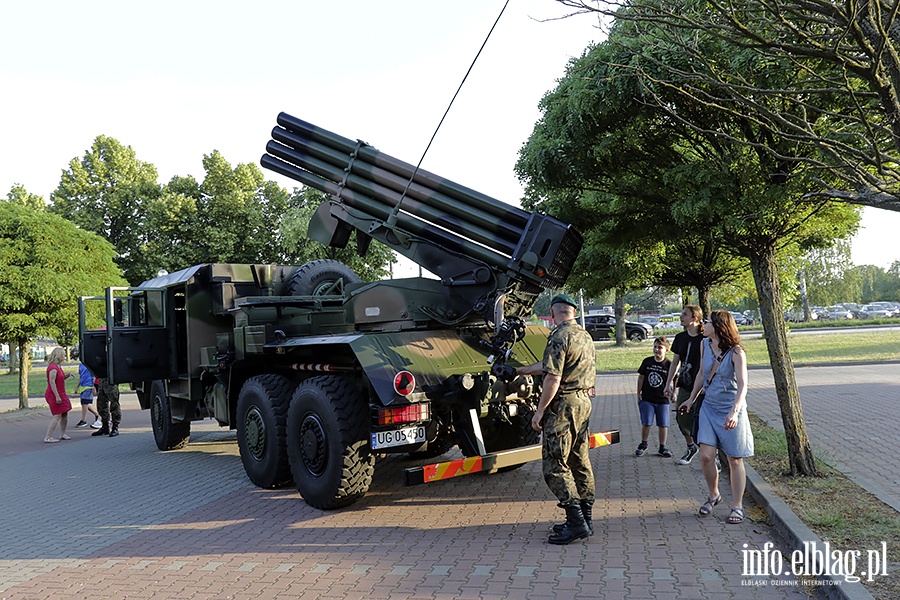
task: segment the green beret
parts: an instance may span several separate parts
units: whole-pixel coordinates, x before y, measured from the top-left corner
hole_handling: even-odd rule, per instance
[[[558,303],[564,303],[569,305],[577,309],[578,307],[576,303],[569,295],[565,294],[559,294],[552,298],[550,305],[552,306]]]

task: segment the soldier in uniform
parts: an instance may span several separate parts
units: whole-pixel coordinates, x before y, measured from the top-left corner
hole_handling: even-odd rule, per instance
[[[118,427],[121,420],[121,412],[120,405],[119,388],[117,384],[112,384],[105,378],[101,378],[98,383],[97,408],[100,414],[102,420],[102,424],[101,428],[91,434],[94,436],[107,435],[111,438],[119,435]]]
[[[586,538],[593,533],[592,508],[595,495],[594,477],[589,457],[589,419],[591,411],[591,400],[588,390],[594,387],[596,376],[596,363],[594,343],[590,335],[575,321],[576,307],[575,301],[565,293],[551,299],[551,315],[556,326],[550,333],[542,362],[516,369],[518,374],[536,375],[543,373],[541,397],[532,422],[533,429],[543,432],[542,458],[544,479],[566,513],[566,522],[555,526],[548,541],[553,544],[567,544],[574,540]]]

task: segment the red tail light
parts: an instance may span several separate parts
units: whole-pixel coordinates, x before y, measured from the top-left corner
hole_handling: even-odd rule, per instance
[[[380,426],[422,421],[426,421],[430,419],[430,403],[418,403],[408,405],[378,409],[377,416],[377,424]]]

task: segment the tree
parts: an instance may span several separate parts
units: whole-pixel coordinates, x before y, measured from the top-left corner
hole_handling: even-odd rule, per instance
[[[203,157],[203,164],[206,174],[197,191],[196,202],[199,225],[192,229],[192,241],[205,262],[265,263],[280,262],[282,245],[278,238],[279,224],[287,206],[288,193],[271,181],[265,181],[261,169],[254,164],[239,164],[233,168],[217,150]]]
[[[686,59],[654,74],[656,83],[724,115],[742,118],[773,134],[767,138],[747,139],[694,122],[692,126],[754,147],[782,160],[799,162],[820,174],[809,195],[823,194],[833,199],[892,210],[900,210],[900,61],[900,24],[897,20],[897,4],[891,0],[849,0],[845,2],[788,0],[746,0],[738,3],[718,0],[556,0],[580,12],[598,12],[655,32],[645,39],[649,55],[663,51],[680,54]],[[781,80],[748,76],[747,68],[753,64],[783,65],[799,75],[786,87]],[[736,51],[744,51],[742,60],[721,61],[706,52],[699,40],[715,38]],[[783,153],[783,141],[805,148],[804,152]]]
[[[854,276],[850,258],[850,244],[845,241],[840,241],[830,248],[811,250],[804,259],[803,271],[808,291],[809,303],[818,306],[827,306],[842,302],[858,302],[861,297],[861,287],[859,278]]]
[[[58,187],[51,195],[51,211],[72,221],[85,230],[96,233],[110,242],[117,252],[116,261],[129,282],[136,285],[157,271],[147,262],[146,241],[153,233],[147,229],[145,220],[146,204],[160,194],[156,169],[152,164],[139,161],[130,146],[124,146],[113,138],[100,135],[81,159],[73,158],[63,173]]]
[[[336,248],[323,245],[310,239],[307,235],[310,220],[321,203],[327,201],[328,196],[312,187],[295,188],[289,200],[289,207],[282,218],[278,234],[286,260],[291,264],[301,264],[323,258],[328,258],[340,261],[353,268],[363,281],[376,281],[386,278],[390,273],[390,265],[396,261],[392,250],[380,242],[372,240],[364,254],[360,255],[358,249],[358,241],[363,234],[358,231],[354,232],[357,244],[351,243],[345,248]]]
[[[36,210],[46,210],[46,204],[43,197],[39,195],[30,193],[20,184],[14,184],[7,195],[7,200],[9,203],[27,207]]]
[[[701,307],[709,311],[709,289],[736,276],[748,263],[725,253],[708,219],[696,214],[688,227],[683,225],[684,219],[672,213],[673,207],[692,206],[694,189],[703,189],[703,182],[717,176],[700,158],[685,162],[680,144],[694,144],[674,122],[659,119],[652,121],[654,111],[636,99],[641,95],[639,78],[614,74],[617,44],[611,43],[596,47],[568,66],[567,75],[541,102],[542,117],[520,154],[515,170],[526,185],[526,204],[557,214],[587,230],[601,226],[606,235],[589,239],[622,252],[636,254],[635,260],[642,262],[631,285],[642,287],[649,284],[676,287],[696,287]],[[608,263],[601,259],[587,270],[597,278],[597,265]],[[609,287],[616,287],[624,281],[617,277]],[[609,86],[596,85],[609,77]]]
[[[113,260],[115,252],[110,244],[98,236],[80,229],[73,223],[46,211],[36,210],[9,202],[0,202],[0,337],[14,341],[20,355],[19,408],[28,408],[28,373],[30,369],[29,341],[40,333],[62,328],[77,329],[77,296],[96,295],[107,285],[122,285],[121,273]]]
[[[835,240],[854,232],[859,212],[818,198],[800,199],[814,184],[815,171],[803,160],[811,151],[777,134],[758,121],[733,112],[716,111],[694,97],[702,92],[714,92],[693,79],[687,66],[700,54],[704,65],[743,63],[745,77],[752,83],[756,78],[787,89],[801,75],[790,61],[763,63],[752,60],[756,56],[710,35],[697,34],[666,44],[660,43],[673,35],[656,24],[622,19],[613,25],[608,40],[571,63],[557,90],[543,101],[544,116],[523,151],[536,158],[534,172],[541,187],[581,188],[586,195],[601,190],[620,198],[628,210],[620,211],[618,217],[640,224],[656,222],[662,225],[645,231],[662,243],[677,239],[678,231],[688,231],[725,253],[748,261],[758,296],[789,449],[791,472],[814,475],[816,469],[806,432],[784,326],[778,263],[780,257],[830,245]],[[695,55],[682,52],[682,45],[695,47]],[[770,101],[762,96],[757,102],[765,106]],[[692,94],[682,92],[682,87],[694,90]]]

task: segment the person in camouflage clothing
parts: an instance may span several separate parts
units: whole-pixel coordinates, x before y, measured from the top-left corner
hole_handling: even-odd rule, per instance
[[[535,375],[543,373],[541,397],[532,422],[533,429],[543,432],[542,458],[544,479],[566,513],[566,522],[555,526],[548,541],[553,544],[567,544],[574,540],[586,538],[593,533],[592,510],[595,494],[595,483],[589,456],[589,420],[591,412],[591,399],[588,391],[594,387],[596,376],[596,360],[594,343],[590,335],[575,321],[576,305],[573,299],[564,293],[554,297],[551,302],[551,315],[556,325],[550,333],[542,362],[516,369],[519,374]]]
[[[103,422],[101,428],[91,434],[94,436],[107,435],[111,438],[119,435],[118,427],[121,420],[121,416],[119,388],[117,384],[112,384],[105,378],[99,378],[97,386],[98,391],[97,400],[97,409]]]

